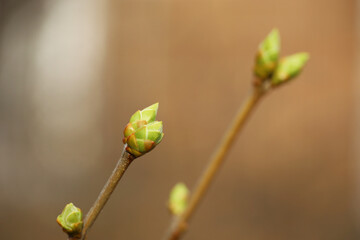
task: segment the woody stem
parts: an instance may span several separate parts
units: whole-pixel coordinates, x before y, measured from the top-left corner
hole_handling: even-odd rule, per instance
[[[135,158],[134,156],[128,153],[125,149],[126,145],[125,145],[123,150],[122,155],[113,171],[105,185],[99,195],[97,199],[87,214],[84,223],[82,234],[82,240],[86,239],[86,235],[88,230],[93,224],[110,197],[112,193],[116,187],[118,183],[131,163]]]
[[[208,165],[203,173],[199,179],[193,191],[186,209],[180,216],[174,218],[168,230],[165,235],[164,240],[176,240],[180,238],[181,234],[185,231],[186,225],[191,217],[195,211],[201,200],[202,200],[214,178],[215,175],[219,170],[224,161],[225,157],[235,140],[237,135],[244,125],[246,121],[249,117],[256,104],[263,95],[264,95],[265,91],[259,87],[255,87],[253,92],[249,96],[245,102],[240,108],[233,121],[230,127],[224,136],[218,147],[214,153]]]

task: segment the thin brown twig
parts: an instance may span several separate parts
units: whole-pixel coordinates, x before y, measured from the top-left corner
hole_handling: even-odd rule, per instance
[[[254,91],[249,96],[245,102],[240,108],[233,121],[221,142],[219,146],[214,153],[208,165],[203,173],[199,179],[197,184],[192,192],[188,205],[185,211],[179,216],[174,218],[168,230],[165,235],[164,240],[175,240],[179,239],[182,233],[186,230],[188,221],[196,210],[196,208],[204,196],[208,189],[215,175],[220,168],[236,137],[251,113],[259,99],[263,96],[266,91],[262,86],[257,86],[259,87],[254,87]]]
[[[126,145],[125,145],[123,150],[122,155],[112,173],[107,182],[100,193],[97,199],[87,214],[84,223],[82,234],[82,240],[86,239],[87,232],[92,225],[95,221],[97,217],[100,213],[112,193],[128,167],[135,158],[134,156],[128,153],[125,149]]]

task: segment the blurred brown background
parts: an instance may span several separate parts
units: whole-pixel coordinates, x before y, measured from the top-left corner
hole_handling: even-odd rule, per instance
[[[360,129],[359,118],[360,89],[357,59],[357,2],[348,0],[291,1],[225,0],[90,0],[0,0],[0,239],[67,239],[54,220],[66,203],[73,202],[86,212],[94,201],[121,153],[123,128],[134,111],[160,101],[159,119],[164,121],[165,138],[157,149],[138,160],[131,166],[89,234],[89,239],[160,239],[170,220],[165,205],[170,188],[178,181],[193,185],[238,107],[249,92],[254,54],[258,44],[274,26],[280,29],[282,40],[282,56],[303,50],[311,53],[311,60],[302,75],[289,85],[271,93],[260,105],[235,144],[213,186],[192,220],[190,229],[184,239],[304,240],[330,240],[359,239],[358,214],[360,207],[359,189]]]

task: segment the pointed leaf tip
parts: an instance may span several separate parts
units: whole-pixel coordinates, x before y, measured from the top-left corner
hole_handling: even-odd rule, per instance
[[[140,111],[141,119],[147,121],[147,123],[151,123],[151,122],[155,121],[157,114],[159,104],[157,103],[156,103],[152,105],[148,107],[147,107]]]
[[[159,102],[156,102],[156,103],[144,109],[145,110],[149,109],[154,110],[157,112],[159,106]]]
[[[304,52],[300,52],[286,57],[280,60],[279,64],[272,78],[271,82],[273,86],[276,86],[288,81],[294,78],[299,75],[305,66],[310,57],[309,53]]]
[[[258,50],[256,57],[254,70],[254,74],[261,79],[264,80],[271,76],[271,75],[275,69],[278,61],[278,59],[280,52],[280,37],[279,32],[277,28],[274,28],[266,37],[260,44]]]
[[[131,117],[129,121],[129,123],[133,123],[139,120],[141,120],[141,117],[140,110],[139,110],[135,112]]]

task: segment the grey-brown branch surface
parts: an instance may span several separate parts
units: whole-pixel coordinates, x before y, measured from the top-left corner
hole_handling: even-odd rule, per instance
[[[86,234],[90,227],[91,227],[103,208],[116,187],[118,183],[131,163],[135,158],[134,156],[130,154],[125,150],[126,146],[125,144],[122,155],[108,180],[100,193],[97,199],[87,214],[84,221],[84,225],[82,233],[82,240],[86,239]]]
[[[254,88],[253,92],[249,96],[245,102],[240,108],[233,121],[230,127],[224,136],[220,144],[214,153],[208,165],[199,179],[190,197],[189,203],[185,211],[179,216],[175,216],[169,228],[165,234],[164,240],[175,240],[179,239],[186,229],[189,220],[195,211],[198,205],[203,198],[213,180],[215,175],[219,170],[224,160],[239,132],[242,128],[256,105],[256,104],[265,93],[268,90],[261,85]]]

